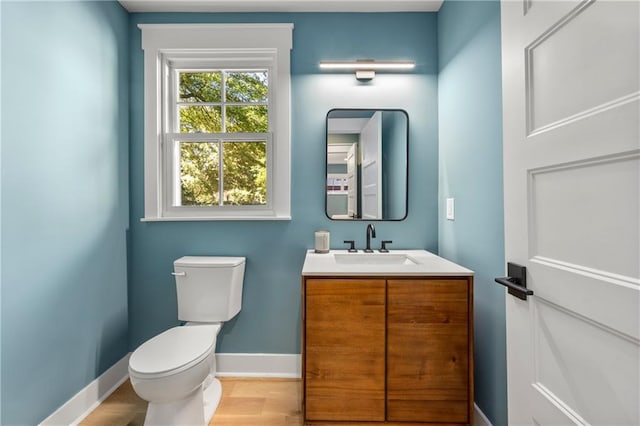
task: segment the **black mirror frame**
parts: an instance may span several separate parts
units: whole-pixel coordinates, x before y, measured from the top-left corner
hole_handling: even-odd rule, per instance
[[[410,141],[409,137],[410,129],[410,122],[409,115],[406,110],[402,109],[386,108],[332,108],[327,113],[325,117],[325,153],[324,157],[325,167],[323,190],[324,196],[324,212],[326,217],[330,220],[340,222],[347,222],[351,221],[356,222],[370,221],[377,222],[382,222],[386,221],[393,222],[397,222],[405,220],[408,216],[409,208],[409,157]],[[328,123],[329,115],[334,111],[366,111],[399,112],[404,114],[407,120],[406,133],[406,162],[405,185],[406,190],[405,199],[405,216],[395,219],[371,219],[355,218],[347,220],[345,219],[334,219],[329,216],[327,212],[328,205],[327,204],[328,200],[326,188],[327,183],[328,169]]]

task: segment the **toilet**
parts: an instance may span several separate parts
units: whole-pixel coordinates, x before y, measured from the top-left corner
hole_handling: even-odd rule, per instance
[[[215,412],[221,397],[221,384],[216,377],[215,354],[216,340],[223,323],[233,318],[241,309],[242,292],[245,263],[245,257],[184,256],[174,262],[178,307],[178,319],[187,322],[182,326],[174,327],[148,340],[135,350],[129,360],[129,374],[134,391],[143,399],[149,402],[144,425],[169,425],[198,426],[207,425]]]

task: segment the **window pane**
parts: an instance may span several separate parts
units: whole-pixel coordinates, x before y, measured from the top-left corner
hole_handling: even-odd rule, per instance
[[[268,95],[268,86],[267,71],[258,71],[256,72],[228,72],[226,82],[226,102],[266,102]]]
[[[222,76],[221,72],[181,72],[179,75],[179,102],[220,102],[222,97],[221,94],[221,86]]]
[[[224,157],[224,205],[266,205],[267,201],[266,187],[267,183],[266,152],[266,142],[261,140],[256,142],[227,142],[223,143]]]
[[[268,111],[267,106],[228,106],[226,109],[226,131],[232,133],[236,132],[259,133],[263,133],[268,131]]]
[[[181,133],[207,133],[222,132],[221,106],[197,106],[179,106],[180,120],[179,128]]]
[[[186,206],[203,206],[218,205],[219,199],[219,156],[217,143],[197,142],[184,142],[180,144],[180,173],[181,195],[181,205]]]

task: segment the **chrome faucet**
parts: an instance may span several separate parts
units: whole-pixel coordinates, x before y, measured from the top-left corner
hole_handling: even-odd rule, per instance
[[[376,235],[375,228],[372,224],[368,224],[366,232],[366,247],[364,250],[365,253],[373,253],[373,251],[370,246],[371,242],[371,237],[376,238]]]

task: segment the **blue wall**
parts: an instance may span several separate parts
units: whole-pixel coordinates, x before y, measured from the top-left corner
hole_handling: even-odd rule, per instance
[[[247,257],[243,308],[238,316],[223,327],[217,350],[224,352],[300,353],[300,276],[306,248],[312,248],[314,230],[330,229],[332,249],[344,247],[341,240],[354,239],[359,247],[364,247],[366,223],[330,221],[325,215],[324,196],[325,117],[328,110],[339,107],[404,108],[411,118],[410,154],[417,167],[411,168],[409,189],[410,197],[408,218],[402,222],[382,222],[376,224],[379,239],[392,239],[394,248],[422,248],[437,251],[437,69],[436,14],[428,13],[334,14],[330,13],[296,14],[132,14],[130,30],[131,52],[131,137],[130,158],[131,228],[129,292],[130,349],[134,349],[145,340],[177,323],[175,287],[171,274],[173,260],[184,255],[241,255]],[[143,62],[138,23],[177,23],[181,22],[291,22],[295,25],[291,55],[292,89],[292,220],[281,222],[140,222],[143,212]],[[320,60],[353,58],[411,59],[417,62],[416,71],[408,74],[380,74],[369,84],[358,83],[353,74],[332,74],[319,71]]]
[[[326,209],[328,217],[333,217],[333,215],[346,215],[348,211],[348,194],[328,194],[327,197],[327,202]]]
[[[493,283],[493,278],[504,274],[503,202],[502,181],[502,134],[500,8],[499,2],[471,1],[446,1],[438,14],[439,94],[439,255],[475,270],[475,387],[476,403],[494,425],[507,425],[505,322],[504,313],[504,290]],[[445,220],[445,198],[455,197],[455,221]]]
[[[2,1],[2,181],[2,341],[2,416],[0,423],[4,425],[32,425],[41,421],[127,353],[128,320],[127,315],[126,234],[128,223],[128,14],[115,2],[10,2]]]

